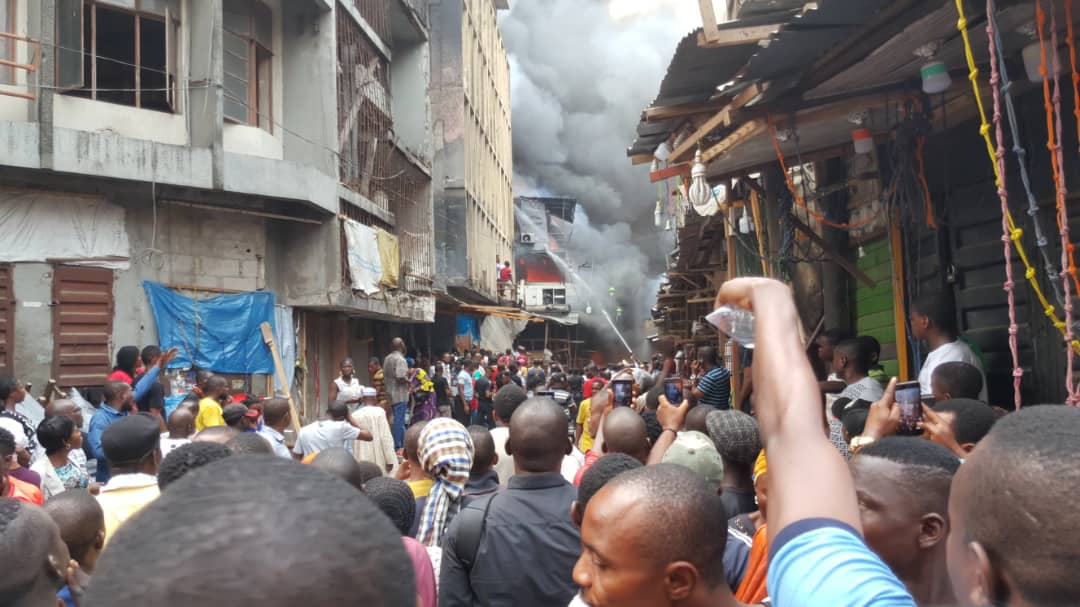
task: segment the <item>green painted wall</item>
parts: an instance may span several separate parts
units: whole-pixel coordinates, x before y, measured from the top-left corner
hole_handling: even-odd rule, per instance
[[[888,374],[895,376],[898,372],[898,366],[896,346],[896,335],[893,304],[892,268],[889,243],[887,237],[863,244],[863,256],[857,258],[857,267],[877,283],[872,288],[858,282],[856,293],[856,329],[858,335],[869,335],[875,337],[881,344],[882,350],[880,363]]]

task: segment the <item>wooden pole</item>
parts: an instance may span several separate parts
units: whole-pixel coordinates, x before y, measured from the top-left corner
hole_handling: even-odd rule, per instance
[[[269,322],[262,322],[260,327],[264,341],[270,349],[274,363],[277,376],[285,390],[290,409],[291,423],[294,431],[298,433],[300,429],[300,422],[298,413],[295,406],[284,370],[282,362],[274,339],[272,329]]]
[[[898,366],[898,377],[904,380],[910,377],[909,360],[905,306],[906,299],[904,277],[903,250],[899,225],[899,221],[894,219],[890,224],[889,232],[892,267],[892,277],[894,317]]]

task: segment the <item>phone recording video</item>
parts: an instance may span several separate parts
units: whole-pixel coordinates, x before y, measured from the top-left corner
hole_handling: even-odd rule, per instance
[[[897,383],[895,391],[895,402],[900,411],[898,434],[905,435],[917,435],[921,434],[920,424],[923,416],[920,383],[916,381]]]
[[[665,395],[668,401],[673,405],[681,405],[683,398],[683,382],[682,378],[676,377],[668,377],[664,382]]]
[[[633,380],[627,379],[612,380],[611,384],[613,392],[615,406],[631,406],[633,399]]]

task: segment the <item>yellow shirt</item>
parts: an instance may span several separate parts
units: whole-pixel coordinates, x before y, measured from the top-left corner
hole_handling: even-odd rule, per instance
[[[431,488],[433,484],[433,480],[429,479],[423,479],[425,480],[414,481],[410,481],[407,483],[412,491],[415,498],[424,497],[428,496]]]
[[[103,509],[105,524],[105,541],[108,542],[116,531],[124,522],[158,497],[160,493],[158,486],[155,481],[153,484],[143,484],[139,486],[131,486],[109,490],[107,485],[96,498]]]
[[[196,417],[195,422],[196,431],[200,431],[208,427],[225,425],[225,421],[222,414],[222,407],[218,401],[210,397],[206,397],[199,401],[199,411]]]
[[[580,439],[579,448],[583,453],[587,453],[592,448],[594,440],[589,428],[589,419],[591,415],[591,399],[585,399],[580,403],[576,423],[582,425],[582,430]]]

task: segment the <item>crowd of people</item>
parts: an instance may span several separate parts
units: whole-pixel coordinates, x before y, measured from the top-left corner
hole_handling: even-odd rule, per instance
[[[877,341],[826,330],[807,350],[798,335],[796,306],[786,285],[766,279],[739,279],[723,284],[716,302],[754,311],[756,347],[738,394],[716,349],[700,348],[689,366],[679,357],[661,357],[647,364],[567,369],[519,349],[496,353],[479,350],[437,357],[410,356],[403,340],[395,339],[385,360],[372,359],[362,383],[350,358],[342,362],[323,416],[290,435],[294,412],[288,398],[236,398],[224,377],[201,371],[191,394],[169,411],[158,379],[174,351],[123,349],[88,421],[83,406],[66,397],[49,401],[36,427],[18,406],[26,397],[24,386],[9,377],[0,380],[0,605],[358,604],[396,606],[739,606],[743,605],[868,606],[1043,606],[1080,604],[1067,496],[1080,487],[1080,409],[1046,404],[1008,413],[989,405],[978,353],[965,344],[930,300],[915,303],[910,324],[931,351],[919,374],[922,420],[913,432],[903,427],[895,380],[881,369]],[[614,387],[628,381],[633,388],[629,406]]]

